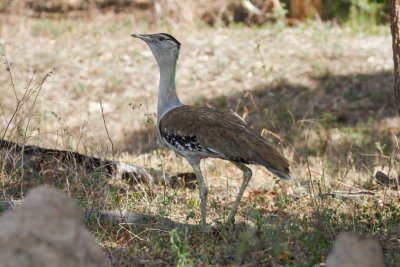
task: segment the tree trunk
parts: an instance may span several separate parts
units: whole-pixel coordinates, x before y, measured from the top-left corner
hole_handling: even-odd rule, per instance
[[[395,81],[394,83],[395,97],[397,109],[400,116],[400,0],[389,0],[390,19],[392,38],[393,57],[394,63],[394,73]]]
[[[321,13],[322,4],[322,0],[290,0],[289,3],[289,18],[302,21],[303,20],[309,18],[320,19]]]

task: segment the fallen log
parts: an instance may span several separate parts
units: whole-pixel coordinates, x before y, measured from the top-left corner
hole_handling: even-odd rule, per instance
[[[173,187],[180,185],[190,187],[194,187],[196,183],[195,173],[165,173],[161,171],[147,169],[128,162],[110,160],[81,154],[76,152],[61,150],[44,148],[37,146],[18,143],[4,140],[0,140],[0,172],[3,173],[22,169],[32,177],[45,174],[47,172],[57,170],[61,171],[70,170],[75,172],[94,173],[98,173],[107,177],[125,180],[135,184],[139,183],[154,184],[163,184]]]

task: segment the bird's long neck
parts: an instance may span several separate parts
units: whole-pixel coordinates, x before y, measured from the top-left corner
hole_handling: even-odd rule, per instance
[[[182,105],[176,93],[175,81],[176,61],[175,62],[159,64],[160,72],[159,93],[158,98],[157,121],[161,119],[164,114],[175,107]]]

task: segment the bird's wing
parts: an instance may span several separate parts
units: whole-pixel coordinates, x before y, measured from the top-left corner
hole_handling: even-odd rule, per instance
[[[211,156],[217,157],[237,162],[263,165],[280,177],[281,172],[284,179],[289,175],[289,164],[285,157],[280,154],[275,148],[270,145],[261,137],[255,134],[249,130],[246,123],[238,117],[229,113],[224,113],[217,110],[203,107],[180,106],[170,111],[161,118],[159,126],[160,133],[168,143],[172,143],[182,149],[188,149],[194,151],[205,152],[209,152]]]

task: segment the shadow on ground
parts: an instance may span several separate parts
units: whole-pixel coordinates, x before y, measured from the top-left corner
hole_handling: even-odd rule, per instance
[[[225,111],[232,111],[243,117],[252,129],[257,132],[267,129],[278,136],[268,133],[263,135],[268,141],[294,147],[296,151],[295,156],[304,152],[306,140],[304,129],[314,128],[312,133],[319,139],[318,144],[309,146],[309,153],[316,156],[325,155],[331,147],[331,140],[325,136],[328,130],[341,129],[348,136],[362,141],[359,145],[352,148],[358,150],[369,150],[374,147],[377,141],[385,143],[387,151],[392,149],[389,140],[390,134],[381,134],[386,129],[375,129],[382,119],[396,117],[393,88],[393,72],[376,72],[376,73],[335,76],[328,73],[323,75],[312,78],[312,86],[308,87],[287,81],[279,81],[271,85],[261,85],[248,92],[239,93],[210,99],[206,99],[196,105],[203,106],[207,105]],[[145,153],[157,148],[154,127],[141,131],[133,132],[126,143],[121,145],[127,152],[136,153]],[[340,149],[333,147],[334,151]]]

